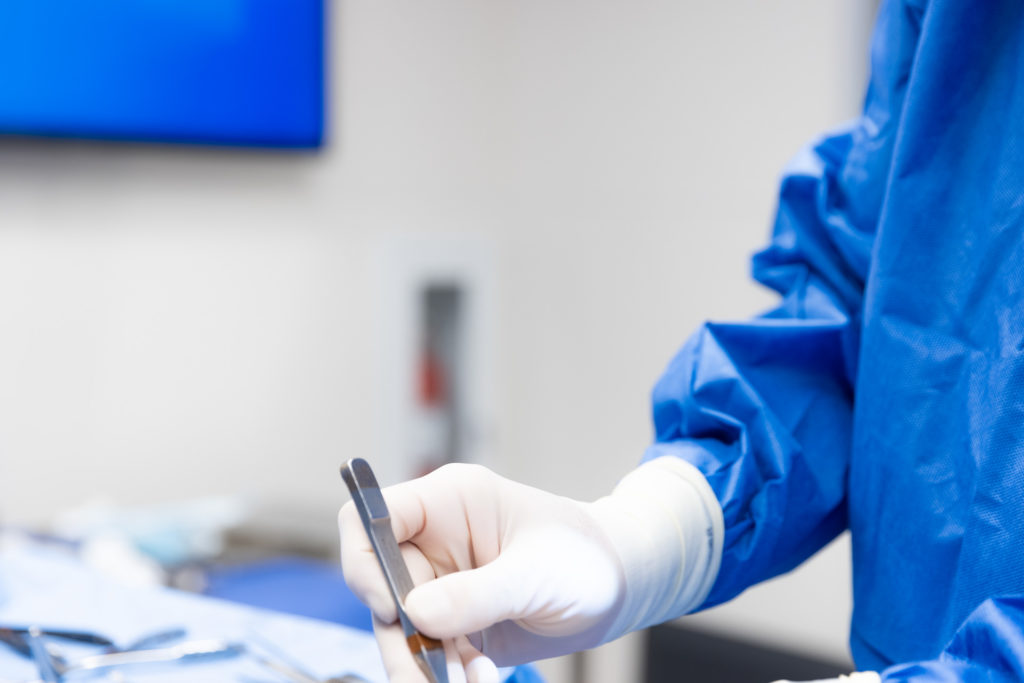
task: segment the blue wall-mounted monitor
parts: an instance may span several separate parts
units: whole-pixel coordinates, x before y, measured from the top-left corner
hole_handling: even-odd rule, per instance
[[[0,134],[308,148],[322,144],[324,124],[324,0],[0,0]]]

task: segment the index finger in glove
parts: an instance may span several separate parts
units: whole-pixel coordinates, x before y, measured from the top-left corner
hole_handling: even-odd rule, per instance
[[[485,490],[490,491],[497,478],[494,473],[482,466],[458,463],[445,465],[422,477],[381,489],[388,509],[394,534],[399,543],[412,540],[418,542],[420,537],[429,537],[433,540],[455,536],[461,541],[469,540],[470,532],[467,517],[468,500],[483,497],[486,501],[494,496],[480,495]]]

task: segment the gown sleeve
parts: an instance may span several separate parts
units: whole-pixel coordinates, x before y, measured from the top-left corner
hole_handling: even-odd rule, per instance
[[[848,258],[868,245],[840,238],[836,231],[850,226],[830,214],[829,189],[855,134],[846,129],[824,139],[794,160],[783,179],[772,243],[753,260],[754,278],[784,295],[778,307],[750,321],[739,323],[706,323],[684,344],[653,389],[654,443],[645,451],[644,460],[670,455],[684,458],[703,472],[722,506],[725,528],[721,569],[704,607],[726,601],[749,586],[793,568],[846,528],[845,491],[852,427],[852,391],[862,279]]]
[[[704,607],[724,602],[751,585],[793,568],[846,527],[853,404],[864,294],[883,199],[892,189],[893,154],[907,111],[908,84],[949,77],[944,59],[963,60],[962,45],[978,45],[981,56],[1003,55],[988,38],[993,26],[1018,29],[1020,10],[1016,3],[970,4],[896,0],[882,0],[872,46],[872,72],[863,114],[857,121],[804,150],[784,172],[771,244],[753,259],[753,277],[783,295],[778,307],[746,323],[705,323],[673,359],[653,391],[655,438],[644,459],[671,456],[687,459],[703,473],[722,506],[725,530],[721,568]],[[945,647],[932,658],[890,666],[880,674],[884,683],[992,682],[1024,680],[1024,594],[1015,592],[986,599],[966,617]],[[930,116],[934,110],[917,102],[916,116]],[[943,122],[914,120],[932,132]],[[1002,43],[999,50],[1018,50],[1018,43]],[[971,68],[992,70],[983,61]],[[930,30],[930,48],[921,47]]]
[[[777,307],[751,320],[738,323],[707,322],[686,342],[652,390],[655,441],[645,452],[644,461],[664,456],[682,457],[702,471],[722,506],[725,529],[721,567],[703,608],[728,600],[749,586],[794,568],[847,527],[846,483],[850,460],[854,389],[864,289],[919,29],[918,10],[904,1],[888,0],[882,4],[872,44],[871,74],[863,113],[857,120],[802,150],[783,173],[771,243],[753,258],[753,277],[782,295]]]

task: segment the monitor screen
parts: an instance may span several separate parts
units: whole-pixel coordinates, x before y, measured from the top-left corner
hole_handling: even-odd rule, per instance
[[[321,146],[324,133],[324,0],[3,0],[0,4],[0,134],[306,148]]]

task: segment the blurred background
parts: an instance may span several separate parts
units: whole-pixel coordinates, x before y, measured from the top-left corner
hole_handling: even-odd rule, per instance
[[[299,3],[313,23],[288,25],[296,42],[265,58],[246,77],[265,98],[232,111],[202,112],[146,129],[148,111],[137,111],[105,128],[71,110],[66,121],[19,110],[19,99],[46,85],[27,80],[0,102],[0,259],[0,524],[92,543],[92,562],[137,579],[148,576],[225,597],[336,557],[335,511],[347,498],[336,470],[343,459],[365,456],[388,484],[453,460],[483,463],[511,478],[584,500],[601,496],[636,463],[651,438],[648,391],[675,351],[702,320],[746,318],[774,300],[750,281],[748,257],[767,240],[780,169],[803,143],[857,114],[866,77],[867,42],[875,4],[866,0],[726,0],[710,3],[665,0],[354,2]],[[732,604],[682,621],[686,630],[632,636],[594,652],[540,664],[550,682],[657,679],[650,665],[688,636],[728,639],[842,668],[848,667],[849,549],[842,538],[794,574],[753,589]],[[187,15],[189,3],[148,3],[197,31],[239,32],[246,0],[217,0],[218,11]],[[279,129],[240,136],[232,121],[294,105],[306,106]],[[0,47],[0,79],[18,79],[16,55]],[[133,88],[128,65],[113,61],[111,87]],[[124,111],[117,98],[99,92],[96,111]],[[140,74],[146,93],[164,93],[163,82]],[[179,111],[176,96],[159,101],[157,114]],[[310,599],[292,586],[280,589],[295,603]],[[52,24],[30,24],[45,37]]]

